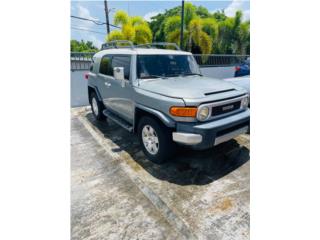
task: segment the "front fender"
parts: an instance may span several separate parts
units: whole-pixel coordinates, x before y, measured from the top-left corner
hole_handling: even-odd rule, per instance
[[[136,108],[140,109],[149,113],[155,116],[163,122],[167,127],[174,128],[176,126],[176,122],[174,120],[163,113],[157,110],[145,106],[140,104],[136,104]]]

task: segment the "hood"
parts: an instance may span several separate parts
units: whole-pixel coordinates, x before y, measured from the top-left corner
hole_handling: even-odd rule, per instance
[[[251,75],[247,76],[231,78],[224,79],[224,80],[239,86],[245,89],[250,93],[250,76]]]
[[[190,99],[199,98],[205,98],[212,95],[224,92],[243,90],[241,87],[225,81],[217,79],[200,76],[185,76],[181,77],[178,77],[163,79],[158,78],[154,79],[140,81],[140,88],[148,91],[160,94],[166,96],[176,98],[186,98]]]

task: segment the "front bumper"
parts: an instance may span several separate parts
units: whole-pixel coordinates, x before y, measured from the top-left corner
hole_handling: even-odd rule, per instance
[[[221,143],[229,140],[239,135],[247,132],[249,128],[250,120],[250,111],[251,110],[247,109],[239,113],[226,117],[209,122],[201,123],[183,123],[181,122],[177,123],[176,132],[173,132],[172,136],[174,141],[184,145],[188,145],[195,149],[205,149],[210,148]]]

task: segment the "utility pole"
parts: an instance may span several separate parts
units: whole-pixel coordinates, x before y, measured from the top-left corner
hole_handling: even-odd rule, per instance
[[[106,21],[107,34],[109,35],[110,31],[109,20],[109,12],[107,2],[107,0],[104,0],[105,11]]]
[[[183,50],[183,38],[184,22],[184,0],[182,0],[182,4],[181,17],[181,23],[180,38],[180,49]]]

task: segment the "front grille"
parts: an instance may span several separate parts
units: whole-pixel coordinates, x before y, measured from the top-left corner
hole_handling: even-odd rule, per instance
[[[211,115],[214,116],[215,116],[227,113],[240,109],[241,105],[241,101],[236,101],[238,102],[234,102],[218,106],[212,107],[212,111]]]

